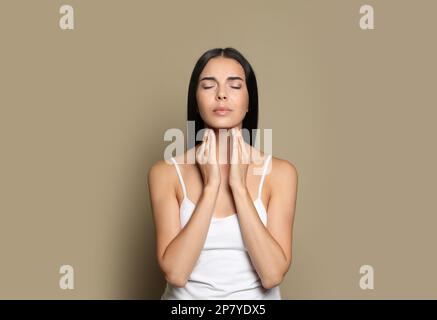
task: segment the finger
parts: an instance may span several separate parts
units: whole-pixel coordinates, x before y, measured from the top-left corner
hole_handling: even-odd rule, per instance
[[[208,141],[209,133],[209,129],[206,129],[204,133],[203,141],[206,142]]]
[[[237,139],[238,149],[238,163],[242,163],[242,149],[240,137],[238,134],[236,138]]]
[[[197,155],[199,160],[200,164],[204,164],[205,162],[204,156],[206,144],[207,134],[206,135],[207,131],[206,129],[204,132],[203,138],[202,136],[202,141],[201,145],[198,149]]]
[[[235,128],[232,128],[230,131],[231,136],[232,138],[235,134]]]
[[[200,164],[204,164],[204,159],[203,161],[204,156],[202,155],[204,155],[205,143],[202,143],[198,149],[196,154],[197,156],[197,158]]]
[[[203,164],[205,163],[204,155],[205,151],[206,144],[207,143],[203,142],[200,147],[199,150],[199,155],[200,163]]]
[[[240,134],[240,142],[242,154],[242,163],[246,164],[249,163],[249,153],[248,153],[246,144],[242,136]]]
[[[216,158],[216,139],[215,134],[213,130],[211,130],[210,133],[210,138],[209,155],[209,163],[211,163],[215,164],[217,159]]]
[[[207,130],[206,128],[203,132],[202,138],[202,142],[205,142],[207,135]]]
[[[240,135],[239,134],[237,138],[238,142],[239,156],[240,163],[244,163],[244,154],[243,150],[244,146],[242,145],[242,141],[240,140],[242,140]]]
[[[235,135],[232,135],[232,149],[231,160],[231,164],[237,164],[238,162],[238,144],[237,139]]]
[[[210,136],[210,132],[208,129],[208,131],[205,143],[205,152],[204,156],[205,158],[205,162],[209,162],[208,161],[210,150],[210,140],[211,142]]]
[[[240,134],[240,129],[237,127],[235,127],[234,130],[234,134],[238,137]]]

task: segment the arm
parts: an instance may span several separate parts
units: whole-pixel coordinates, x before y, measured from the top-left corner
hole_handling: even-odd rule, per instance
[[[176,195],[175,173],[173,165],[167,165],[165,161],[161,161],[151,168],[148,176],[150,196],[156,229],[157,245],[157,256],[158,262],[168,282],[176,286],[184,286],[198,259],[206,238],[215,206],[221,181],[220,171],[216,157],[216,140],[213,130],[207,129],[204,133],[202,145],[195,151],[196,162],[200,169],[203,181],[203,191],[187,224],[181,229],[179,213],[179,206]]]
[[[274,165],[272,162],[272,168],[270,180],[271,190],[271,196],[268,207],[268,220],[266,228],[259,217],[246,186],[239,185],[231,187],[237,209],[242,235],[250,257],[255,269],[260,277],[263,287],[267,288],[271,288],[281,283],[291,264],[292,230],[294,218],[297,189],[297,172],[294,166],[289,162],[282,160],[275,160]]]
[[[197,261],[205,241],[214,209],[219,189],[217,184],[211,183],[204,187],[202,194],[192,215],[185,227],[181,229],[179,213],[179,204],[176,195],[176,180],[169,177],[175,177],[173,165],[166,164],[162,159],[150,169],[148,179],[150,196],[156,231],[157,251],[157,259],[160,267],[164,273],[167,281],[171,284],[177,286],[184,286]],[[169,183],[170,179],[174,183]]]

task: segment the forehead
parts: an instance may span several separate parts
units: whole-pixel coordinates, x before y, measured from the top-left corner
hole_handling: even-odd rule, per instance
[[[209,60],[202,71],[200,76],[214,76],[218,78],[222,78],[224,79],[230,76],[239,76],[245,80],[245,75],[244,70],[240,63],[235,60],[230,58],[220,57],[216,57]]]

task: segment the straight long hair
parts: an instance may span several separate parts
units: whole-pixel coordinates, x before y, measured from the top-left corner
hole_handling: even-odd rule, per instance
[[[189,85],[187,107],[187,121],[194,121],[195,127],[195,136],[196,138],[199,131],[205,128],[205,124],[198,111],[198,105],[196,95],[196,91],[198,86],[199,76],[210,59],[220,56],[236,60],[242,67],[245,73],[246,83],[249,99],[248,111],[245,116],[242,123],[242,129],[247,129],[249,132],[249,141],[245,141],[253,146],[256,138],[256,132],[252,129],[257,129],[258,123],[258,93],[256,77],[253,68],[243,55],[235,49],[230,47],[225,48],[217,48],[211,49],[202,54],[200,58],[197,61],[192,72]],[[195,141],[195,145],[201,143],[201,141]]]

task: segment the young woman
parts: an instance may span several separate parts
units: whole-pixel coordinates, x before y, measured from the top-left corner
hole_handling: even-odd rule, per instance
[[[290,266],[292,257],[292,234],[297,192],[297,170],[291,163],[260,151],[244,140],[241,129],[248,129],[250,133],[257,128],[258,108],[257,86],[254,71],[243,55],[233,48],[217,48],[205,52],[198,60],[191,76],[188,95],[188,120],[195,120],[196,134],[203,129],[203,139],[192,148],[168,161],[162,160],[153,165],[148,174],[149,191],[155,223],[158,261],[167,281],[167,287],[160,299],[282,299],[279,286]],[[187,159],[196,159],[191,164]]]

